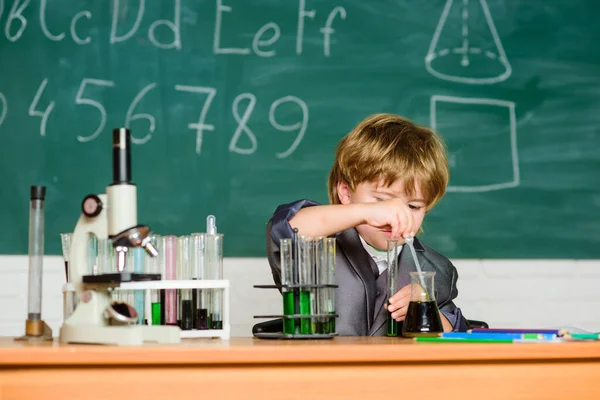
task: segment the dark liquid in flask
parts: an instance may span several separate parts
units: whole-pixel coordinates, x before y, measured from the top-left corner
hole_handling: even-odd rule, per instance
[[[429,301],[427,302],[410,302],[408,307],[406,319],[403,323],[402,331],[402,335],[406,337],[412,337],[437,336],[443,332],[443,328],[440,317],[437,305],[435,302]]]

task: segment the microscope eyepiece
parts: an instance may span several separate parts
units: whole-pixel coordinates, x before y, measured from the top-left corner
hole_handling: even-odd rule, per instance
[[[119,128],[117,129],[113,129],[113,142],[112,146],[113,150],[113,184],[131,184],[131,134],[129,129],[123,128]]]

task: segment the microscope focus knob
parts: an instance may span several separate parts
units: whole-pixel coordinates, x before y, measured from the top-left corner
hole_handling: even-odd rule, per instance
[[[82,211],[86,216],[91,218],[96,217],[102,212],[103,206],[101,199],[97,195],[91,194],[86,196],[83,200],[81,205]]]

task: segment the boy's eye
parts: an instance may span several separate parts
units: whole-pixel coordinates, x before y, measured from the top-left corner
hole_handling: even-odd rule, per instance
[[[420,206],[409,204],[409,208],[415,210],[420,210],[421,208]]]
[[[377,197],[376,195],[375,200],[378,201],[383,201],[386,200],[380,197]]]

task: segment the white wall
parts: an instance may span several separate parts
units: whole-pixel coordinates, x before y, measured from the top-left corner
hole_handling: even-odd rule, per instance
[[[550,327],[573,326],[592,331],[600,331],[600,260],[581,261],[569,260],[453,260],[459,272],[459,295],[456,302],[468,319],[485,319],[491,326],[516,327]],[[253,319],[254,315],[280,313],[281,301],[276,289],[254,289],[253,284],[271,284],[272,280],[267,260],[262,258],[226,258],[224,262],[225,278],[230,280],[232,285],[232,336],[251,336],[251,326],[259,320]],[[0,336],[17,336],[23,334],[27,310],[27,295],[28,261],[27,256],[0,256]],[[47,256],[44,261],[43,301],[42,316],[52,328],[57,335],[62,316],[62,304],[61,289],[64,278],[64,268],[61,256]]]

